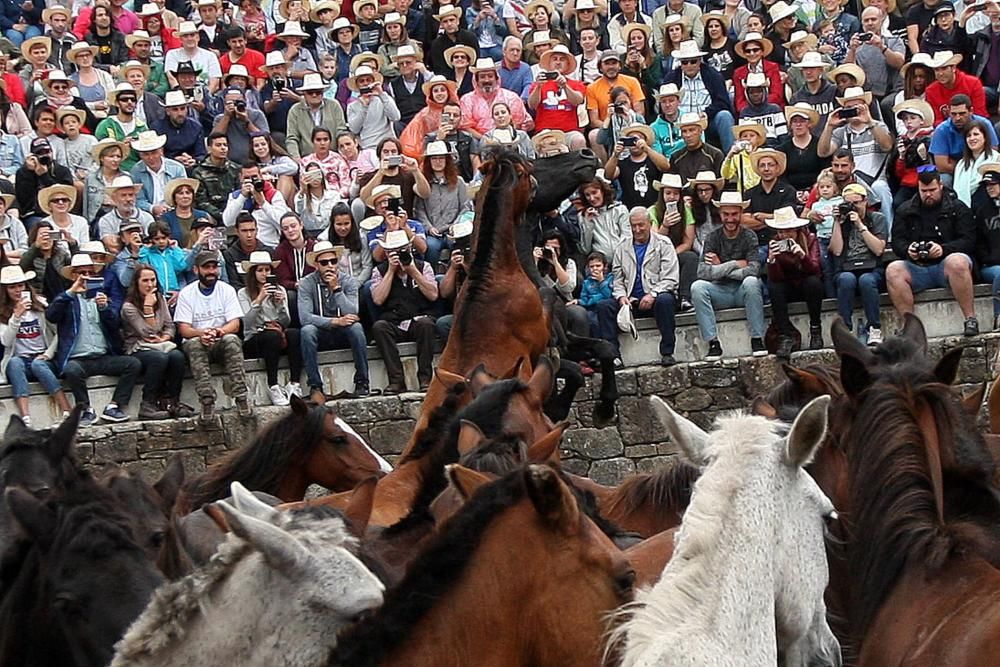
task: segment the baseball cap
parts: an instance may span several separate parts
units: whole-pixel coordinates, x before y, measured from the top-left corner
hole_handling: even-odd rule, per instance
[[[195,265],[199,267],[204,266],[205,264],[214,262],[218,264],[220,261],[220,256],[218,251],[210,250],[203,250],[198,253],[195,260]]]
[[[864,185],[853,183],[844,187],[842,191],[842,195],[845,196],[849,194],[853,194],[861,196],[867,198],[868,192]]]

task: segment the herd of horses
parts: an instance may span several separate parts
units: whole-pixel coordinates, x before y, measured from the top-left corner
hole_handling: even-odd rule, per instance
[[[922,324],[910,315],[901,332],[873,349],[861,345],[839,321],[831,332],[839,363],[785,368],[787,380],[706,432],[654,396],[649,410],[682,454],[660,469],[607,488],[561,469],[559,458],[574,374],[572,356],[555,355],[559,318],[522,267],[519,238],[539,197],[529,164],[502,154],[489,163],[478,203],[474,268],[460,298],[456,321],[416,429],[395,467],[390,466],[328,406],[310,406],[293,397],[290,413],[193,479],[186,479],[181,459],[173,459],[155,484],[115,467],[94,473],[81,467],[72,453],[79,410],[54,429],[33,431],[13,416],[0,444],[0,665],[14,667],[174,666],[204,664],[364,667],[369,665],[522,667],[716,665],[986,666],[1000,637],[1000,489],[997,479],[997,440],[976,426],[984,391],[962,398],[952,389],[961,359],[960,347],[932,362]],[[496,294],[505,294],[543,325],[525,328]],[[990,392],[991,431],[1000,426],[1000,382]],[[332,495],[303,501],[308,485],[328,487]]]

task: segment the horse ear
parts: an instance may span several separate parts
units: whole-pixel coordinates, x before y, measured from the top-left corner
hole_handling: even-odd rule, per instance
[[[220,507],[225,501],[217,501],[205,505],[201,508],[210,519],[214,522],[221,532],[228,533],[231,531],[226,515],[222,511]]]
[[[856,397],[872,384],[873,379],[865,364],[859,359],[851,354],[846,353],[841,356],[841,369],[840,373],[842,385],[847,395],[851,397]]]
[[[306,417],[309,411],[309,407],[303,399],[294,393],[289,398],[290,406],[294,414],[300,417]]]
[[[231,483],[230,489],[231,493],[233,506],[241,512],[266,522],[272,523],[277,520],[280,513],[275,509],[258,498],[241,483],[237,481]]]
[[[479,488],[494,481],[489,477],[482,473],[458,464],[450,464],[446,466],[446,475],[450,485],[454,487],[464,500],[468,500]]]
[[[547,465],[531,464],[524,470],[524,478],[528,494],[537,512],[553,527],[565,534],[573,534],[579,530],[579,508],[571,491],[560,478],[555,469]]]
[[[310,558],[308,551],[295,538],[285,531],[272,524],[242,513],[223,500],[217,505],[224,515],[233,533],[251,544],[277,572],[295,570],[298,564]]]
[[[530,446],[528,450],[526,460],[532,463],[542,463],[550,461],[556,463],[560,461],[559,452],[559,446],[562,437],[565,431],[570,425],[570,421],[562,421],[553,428],[549,433],[542,437]]]
[[[71,450],[76,434],[83,409],[82,404],[77,404],[70,413],[52,433],[46,442],[47,454],[51,462],[57,464],[70,455]]]
[[[457,446],[459,454],[463,455],[472,451],[481,444],[485,436],[479,427],[473,422],[466,420],[461,420]]]
[[[153,485],[154,489],[163,501],[164,510],[168,512],[172,509],[183,485],[185,477],[185,471],[183,465],[183,459],[181,454],[177,453],[171,459],[160,478]]]
[[[657,396],[652,396],[650,400],[654,413],[667,431],[672,441],[680,447],[688,461],[697,466],[705,465],[708,461],[705,450],[708,438],[707,434],[694,423],[672,410],[668,404]]]
[[[874,362],[874,356],[869,348],[858,340],[838,315],[835,319],[831,327],[831,337],[834,348],[838,355],[850,354],[868,364]]]
[[[538,362],[533,371],[530,378],[527,383],[530,393],[536,398],[539,403],[544,403],[549,397],[554,387],[555,379],[555,371],[552,362],[545,356],[539,358]]]
[[[934,376],[940,382],[947,385],[953,384],[957,376],[964,348],[959,347],[948,351],[939,361],[934,368]]]
[[[478,396],[486,387],[492,385],[497,379],[485,369],[485,365],[481,363],[468,375],[466,379],[472,392],[473,397]]]
[[[373,507],[376,487],[378,479],[376,476],[372,476],[356,485],[343,513],[351,532],[360,538],[364,536],[370,519]]]
[[[986,392],[987,383],[983,381],[977,389],[962,398],[963,407],[966,413],[973,417],[978,417],[979,412]]]
[[[771,419],[777,418],[777,411],[771,404],[761,397],[756,397],[752,402],[750,408],[750,413],[755,415],[762,416]]]
[[[920,319],[912,313],[907,313],[904,317],[904,324],[899,335],[904,338],[908,339],[917,345],[925,355],[927,351],[927,342],[926,331]]]
[[[821,395],[826,392],[823,384],[815,374],[807,370],[796,368],[784,362],[782,366],[785,373],[789,380],[805,393],[812,395]]]
[[[450,388],[458,384],[466,382],[466,378],[439,367],[434,370],[435,377],[446,387]]]
[[[787,455],[789,463],[796,467],[806,467],[813,459],[815,453],[824,441],[827,432],[828,416],[828,410],[831,400],[830,396],[824,395],[812,400],[800,411],[792,426],[787,439]]]
[[[54,512],[43,503],[28,492],[22,489],[14,487],[6,489],[5,498],[8,507],[13,517],[31,539],[35,543],[44,549],[50,545],[56,529],[56,518]]]

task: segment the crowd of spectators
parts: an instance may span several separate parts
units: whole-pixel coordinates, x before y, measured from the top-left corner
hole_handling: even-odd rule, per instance
[[[532,224],[533,257],[542,282],[566,302],[570,331],[618,342],[638,314],[656,319],[662,363],[673,364],[676,313],[693,309],[710,360],[723,357],[715,313],[721,308],[744,307],[752,354],[788,356],[799,347],[821,348],[821,300],[835,297],[840,316],[870,345],[882,341],[879,296],[885,290],[899,313],[912,311],[914,292],[948,285],[963,313],[965,335],[978,334],[972,285],[982,279],[1000,293],[1000,158],[996,125],[1000,61],[1000,4],[925,0],[808,1],[714,0],[468,0],[456,5],[433,0],[243,0],[237,4],[208,0],[17,2],[0,2],[0,367],[22,415],[29,420],[28,382],[40,382],[63,412],[84,403],[84,423],[125,421],[135,382],[143,380],[139,419],[215,414],[211,363],[224,365],[227,389],[242,416],[253,413],[243,360],[262,358],[272,403],[284,406],[293,394],[326,401],[319,350],[350,349],[355,360],[354,396],[407,390],[397,343],[417,343],[417,390],[430,384],[434,347],[451,329],[451,306],[467,274],[480,163],[500,147],[536,161],[589,148],[601,162],[598,176]],[[119,378],[111,403],[91,407],[86,378],[96,374]],[[385,388],[370,386],[367,343],[378,348],[389,378]],[[791,302],[805,302],[810,317],[807,343],[788,315]],[[182,381],[190,370],[200,405],[181,403]],[[288,357],[288,382],[278,380],[281,358]]]

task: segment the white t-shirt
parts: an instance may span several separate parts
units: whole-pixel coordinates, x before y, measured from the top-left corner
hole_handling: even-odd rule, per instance
[[[243,313],[238,300],[236,290],[230,285],[219,280],[217,281],[211,294],[207,295],[203,294],[197,281],[186,286],[179,292],[174,318],[175,323],[186,323],[196,329],[221,327],[231,320],[243,318]]]
[[[199,70],[198,79],[201,83],[208,83],[210,78],[221,78],[222,74],[218,57],[212,52],[199,47],[197,53],[192,57],[182,48],[171,49],[167,52],[165,58],[165,71],[170,72],[175,71],[178,63],[190,60],[196,70]]]
[[[887,176],[882,166],[888,155],[877,143],[872,128],[866,128],[859,132],[852,130],[848,124],[833,130],[832,138],[839,148],[848,148],[853,153],[856,171],[861,172],[873,178],[877,174],[879,179],[883,179]],[[887,126],[883,123],[876,121],[874,125],[881,127],[883,131],[888,132]]]

